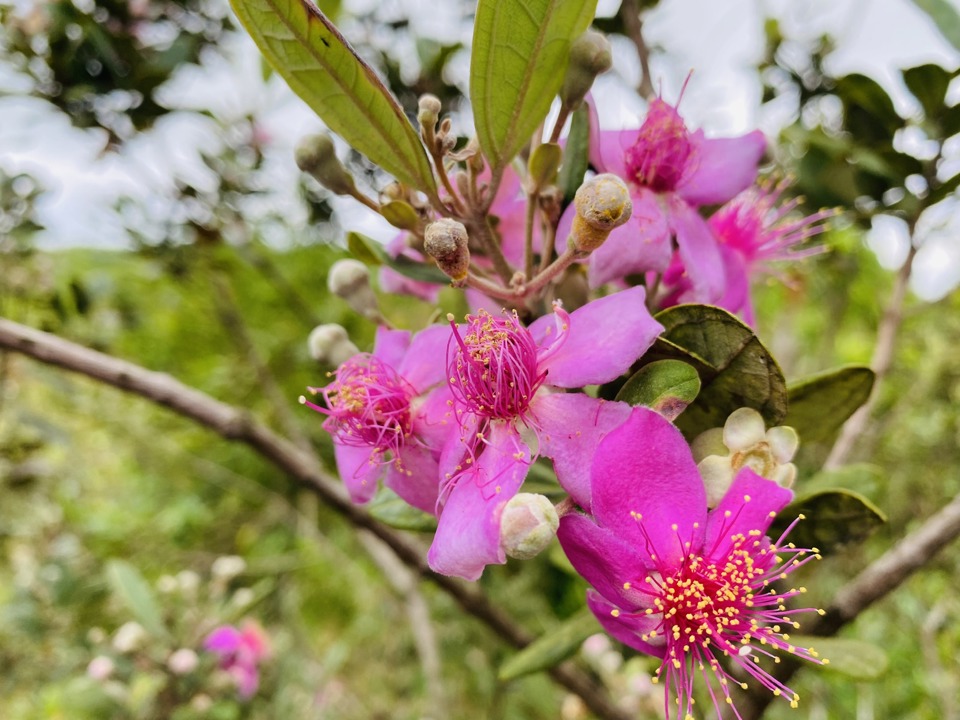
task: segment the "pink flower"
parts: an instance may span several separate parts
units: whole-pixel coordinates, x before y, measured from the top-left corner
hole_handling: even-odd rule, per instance
[[[731,312],[741,314],[749,325],[754,325],[754,315],[750,295],[750,279],[767,270],[769,262],[795,260],[823,252],[821,246],[798,249],[797,246],[827,229],[823,221],[835,215],[834,211],[826,210],[805,217],[795,218],[789,217],[799,204],[799,200],[795,198],[777,205],[781,195],[789,183],[783,180],[778,183],[765,182],[747,189],[714,213],[708,223],[719,242],[726,275],[725,292],[715,303]],[[664,278],[664,286],[672,289],[663,302],[664,306],[676,304],[682,296],[688,294],[691,286],[689,277],[684,275],[682,259],[676,254]]]
[[[450,436],[442,457],[439,525],[427,559],[436,572],[477,580],[486,565],[507,560],[500,544],[500,519],[504,506],[517,493],[537,452],[552,458],[559,481],[577,502],[589,507],[589,462],[600,439],[629,416],[630,407],[622,403],[604,402],[580,393],[565,393],[562,389],[609,382],[623,373],[652,343],[663,329],[646,311],[644,288],[635,288],[597,300],[569,314],[557,305],[553,316],[543,316],[526,329],[513,314],[495,317],[484,311],[468,317],[465,329],[455,328],[447,353],[447,376],[453,399],[452,404],[460,432]]]
[[[593,587],[587,598],[589,606],[609,634],[636,650],[663,659],[655,679],[664,681],[666,717],[692,718],[693,686],[698,675],[708,684],[708,692],[718,711],[729,702],[729,682],[746,686],[729,674],[722,662],[738,665],[746,675],[796,706],[797,696],[758,663],[780,651],[819,663],[813,650],[792,646],[786,633],[798,626],[785,603],[805,589],[779,590],[774,584],[816,555],[764,536],[776,514],[792,500],[792,493],[744,468],[716,509],[708,512],[704,487],[686,442],[677,429],[655,412],[638,406],[627,421],[600,442],[592,468],[592,517],[571,513],[562,518],[558,538],[573,566]],[[717,681],[711,685],[708,670]]]
[[[257,691],[259,684],[259,664],[270,656],[270,651],[268,638],[262,628],[254,621],[246,621],[241,629],[228,625],[219,626],[208,635],[203,644],[204,649],[220,656],[220,667],[232,676],[236,683],[239,697],[244,700],[250,699]]]
[[[706,139],[702,131],[690,132],[676,109],[659,98],[652,101],[643,124],[639,129],[599,132],[592,137],[591,159],[598,171],[616,174],[629,183],[634,213],[627,223],[613,231],[605,243],[590,255],[588,277],[593,288],[630,274],[652,272],[661,273],[667,269],[673,250],[671,239],[675,239],[677,248],[690,282],[684,301],[713,302],[724,293],[724,268],[716,240],[696,209],[701,206],[725,202],[753,183],[766,143],[760,131],[733,138]],[[561,221],[557,236],[558,252],[564,248],[573,216],[569,209]]]
[[[338,470],[354,502],[363,503],[373,498],[380,478],[409,504],[428,512],[433,512],[437,501],[439,471],[437,461],[447,435],[452,429],[445,421],[449,391],[443,382],[445,369],[442,363],[450,330],[437,324],[412,337],[409,332],[379,328],[373,354],[359,353],[338,368],[333,382],[322,388],[309,388],[311,393],[323,395],[326,407],[301,399],[305,405],[328,416],[323,426],[333,437]]]

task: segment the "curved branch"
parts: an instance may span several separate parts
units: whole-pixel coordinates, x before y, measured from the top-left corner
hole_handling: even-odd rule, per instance
[[[871,605],[885,596],[900,585],[912,574],[924,566],[939,552],[960,535],[960,495],[956,495],[950,503],[925,521],[922,526],[902,539],[836,593],[825,614],[806,624],[803,628],[804,635],[832,636]],[[775,698],[771,693],[759,691],[748,695],[742,701],[738,700],[737,705],[743,720],[755,720]],[[784,683],[805,665],[787,656],[776,668],[774,675]]]
[[[0,348],[23,354],[41,362],[81,374],[159,404],[215,432],[224,438],[247,445],[299,483],[314,492],[352,524],[367,530],[380,539],[415,573],[433,582],[456,601],[464,611],[478,619],[513,647],[522,648],[531,642],[532,636],[477,589],[453,578],[432,573],[425,561],[426,553],[420,545],[376,520],[363,508],[352,503],[342,486],[320,468],[310,455],[270,430],[247,412],[224,403],[182,383],[168,374],[149,370],[135,364],[84,347],[0,317]],[[578,695],[597,716],[606,720],[629,720],[629,716],[614,705],[602,687],[576,667],[566,664],[552,669],[550,675],[569,691]]]

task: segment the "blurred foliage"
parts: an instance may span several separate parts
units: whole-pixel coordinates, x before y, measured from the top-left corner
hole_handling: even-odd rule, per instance
[[[225,695],[210,718],[581,718],[587,715],[540,673],[501,683],[495,671],[514,655],[431,585],[422,586],[440,644],[442,699],[431,696],[404,601],[346,523],[253,454],[144,401],[5,353],[0,368],[0,718],[167,718],[165,655],[179,644],[200,651],[205,673],[215,664],[199,650],[202,631],[242,589],[255,594],[238,612],[263,622],[275,647],[255,702],[242,706]],[[136,250],[123,253],[34,251],[35,205],[44,190],[28,175],[0,176],[0,309],[3,315],[170,374],[224,401],[249,409],[277,429],[304,433],[330,468],[333,450],[317,416],[295,404],[304,386],[322,384],[325,371],[307,356],[305,337],[317,322],[342,323],[363,351],[371,347],[374,328],[325,292],[326,270],[343,252],[329,245],[331,207],[326,193],[306,180],[302,189],[317,231],[277,252],[272,236],[291,238],[280,211],[252,207],[268,184],[256,119],[245,116],[221,127],[229,142],[202,158],[217,182],[202,188],[182,180],[155,210],[131,201],[121,209]],[[904,70],[903,83],[916,99],[916,112],[904,118],[878,83],[860,74],[833,79],[822,71],[833,44],[827,37],[802,53],[771,21],[767,62],[760,69],[766,100],[793,98],[797,122],[784,132],[778,161],[794,173],[811,206],[841,206],[850,212],[825,239],[830,254],[784,270],[790,285],[769,284],[758,295],[759,336],[789,383],[844,364],[869,364],[881,309],[893,281],[864,244],[864,227],[876,212],[898,214],[913,228],[926,208],[954,196],[960,176],[942,176],[948,140],[960,131],[960,110],[945,101],[957,72],[930,65]],[[875,420],[859,443],[854,465],[830,476],[818,472],[820,457],[800,454],[797,490],[807,495],[834,487],[861,495],[890,519],[862,544],[840,547],[803,571],[813,604],[824,604],[842,584],[960,490],[960,366],[960,297],[956,294],[933,306],[909,300],[893,367],[881,386]],[[3,59],[33,78],[31,93],[48,98],[82,127],[103,126],[116,146],[166,113],[152,95],[177,67],[213,50],[230,25],[222,2],[96,2],[51,2],[19,15],[4,4]],[[843,676],[807,672],[794,684],[810,717],[957,718],[960,601],[954,589],[960,552],[952,546],[906,585],[859,618],[847,634],[886,649],[894,682],[852,684]],[[421,92],[432,92],[455,112],[465,91],[449,67],[462,48],[410,37],[410,20],[373,13],[353,21],[351,39],[385,76],[409,114]],[[556,547],[534,561],[488,570],[481,584],[537,635],[576,625],[584,588]],[[150,636],[147,654],[116,659],[127,694],[87,676],[88,665],[137,614],[111,577],[122,557],[154,594],[173,641]],[[578,657],[639,715],[661,712],[662,693],[648,682],[651,660],[626,656],[601,636],[589,639]],[[427,321],[432,310],[405,297],[383,303],[391,320],[414,327]],[[247,568],[215,593],[210,567],[226,554],[243,556]],[[189,708],[201,687],[177,681],[178,702]],[[596,23],[612,33],[624,31],[616,15]],[[794,717],[786,706],[773,705],[767,717]],[[354,157],[354,165],[372,179],[377,173]],[[402,56],[392,50],[410,42],[416,51]],[[194,598],[184,588],[200,577]]]

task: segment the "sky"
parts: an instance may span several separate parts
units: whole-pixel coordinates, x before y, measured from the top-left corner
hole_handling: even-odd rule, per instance
[[[659,50],[652,59],[652,75],[666,100],[675,101],[687,76],[691,77],[681,105],[687,123],[715,136],[743,133],[757,127],[772,135],[791,119],[783,107],[760,108],[760,85],[753,68],[763,52],[763,17],[777,16],[787,36],[801,42],[829,32],[837,41],[837,50],[830,55],[826,70],[836,75],[862,71],[884,84],[902,114],[914,112],[913,101],[900,82],[898,69],[930,61],[955,68],[960,56],[941,36],[930,19],[908,0],[664,0],[646,18],[644,30],[648,43]],[[101,133],[72,128],[64,116],[40,100],[2,95],[18,88],[19,79],[0,66],[0,166],[8,172],[29,171],[49,190],[41,199],[38,209],[47,228],[40,241],[48,248],[82,245],[122,249],[129,242],[113,205],[122,194],[147,203],[166,192],[176,176],[202,186],[213,181],[197,158],[198,149],[214,149],[222,143],[216,124],[188,112],[173,112],[118,153],[104,153]],[[297,139],[322,127],[311,111],[288,90],[279,77],[262,81],[259,53],[244,35],[227,43],[222,56],[211,52],[201,67],[184,67],[163,91],[163,100],[169,107],[190,110],[206,107],[225,120],[254,113],[267,137],[266,171],[272,191],[269,202],[295,225],[307,222],[296,196],[297,171],[291,158]],[[952,204],[931,217],[919,231],[925,247],[917,257],[915,291],[927,300],[942,296],[960,281],[960,214]],[[345,0],[346,7],[361,12],[373,9],[410,18],[418,36],[469,41],[470,28],[461,21],[462,5],[431,0]],[[605,128],[638,125],[644,106],[624,89],[636,84],[640,68],[633,47],[626,41],[614,43],[615,72],[601,77],[594,90]],[[897,267],[907,253],[906,227],[891,219],[880,219],[868,242],[886,267]],[[395,232],[379,218],[359,211],[352,201],[337,202],[345,226],[386,240]],[[465,50],[449,66],[455,77],[466,78],[470,56]],[[599,0],[598,15],[615,13],[618,0]],[[390,47],[402,57],[414,54],[413,45],[397,46]],[[349,21],[341,29],[350,38]]]

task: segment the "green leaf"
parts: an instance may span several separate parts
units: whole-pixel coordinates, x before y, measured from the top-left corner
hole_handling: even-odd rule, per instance
[[[374,266],[387,265],[399,273],[414,280],[444,285],[449,284],[450,280],[442,271],[428,261],[419,262],[403,255],[396,257],[389,255],[380,243],[360,233],[351,231],[347,233],[347,247],[353,257],[368,265]]]
[[[413,206],[406,202],[402,201],[392,201],[382,205],[380,209],[381,213],[385,220],[395,227],[405,230],[415,230],[420,224],[420,218]]]
[[[878,527],[886,521],[885,514],[863,495],[850,490],[836,488],[822,490],[801,496],[778,514],[769,534],[774,538],[785,530],[788,524],[802,514],[805,518],[796,525],[789,536],[789,540],[799,547],[814,548],[821,552],[830,552],[848,544],[857,543],[865,539]]]
[[[591,611],[584,609],[532,643],[507,660],[500,668],[498,678],[502,681],[509,681],[532,673],[551,668],[573,655],[587,638],[601,631],[601,627]]]
[[[947,92],[951,79],[951,73],[936,64],[926,64],[900,71],[908,89],[920,102],[926,118],[931,119],[937,118],[943,111]]]
[[[538,191],[548,184],[552,183],[556,178],[562,156],[562,151],[559,145],[554,143],[544,143],[536,146],[531,154],[528,164],[528,179],[531,190]]]
[[[126,561],[115,559],[107,562],[106,569],[107,582],[112,590],[122,601],[127,608],[144,629],[156,637],[168,637],[168,632],[163,621],[161,611],[150,586],[135,567]]]
[[[957,49],[960,50],[960,12],[951,4],[950,0],[913,0],[913,2],[933,20],[933,24],[945,39]]]
[[[432,193],[436,188],[432,169],[417,132],[406,117],[400,105],[371,68],[359,57],[333,24],[310,0],[230,0],[242,24],[271,64],[290,86],[319,116],[329,128],[357,150],[402,182],[425,192]]]
[[[419,532],[435,532],[437,527],[437,519],[431,515],[409,505],[394,492],[388,488],[383,488],[368,507],[371,516],[384,523],[394,528]]]
[[[863,366],[845,366],[808,377],[788,385],[789,410],[783,424],[793,427],[798,433],[801,443],[818,442],[831,443],[847,419],[862,405],[866,402],[871,392],[875,377],[873,371]]]
[[[633,406],[641,405],[651,408],[672,422],[697,397],[701,386],[699,374],[696,369],[686,362],[668,359],[656,361],[644,366],[627,381],[616,396],[616,400],[623,401]]]
[[[471,63],[470,92],[479,143],[488,161],[495,171],[505,166],[529,140],[548,112],[552,101],[563,83],[572,41],[587,29],[594,14],[597,0],[479,0],[475,20]]]
[[[787,411],[787,397],[785,381],[778,365],[750,328],[726,311],[716,307],[700,305],[680,305],[661,312],[655,317],[665,328],[664,332],[644,358],[645,364],[660,359],[682,360],[695,368],[700,376],[701,388],[694,402],[689,405],[676,423],[690,438],[709,428],[721,427],[732,412],[740,407],[752,407],[762,414],[768,426],[780,424]]]
[[[826,659],[830,662],[822,666],[822,670],[838,673],[856,680],[867,681],[877,680],[884,675],[888,668],[889,662],[886,652],[880,647],[871,643],[854,639],[798,635],[790,633],[790,642],[799,647],[813,648],[822,659]]]
[[[867,76],[856,73],[837,79],[835,92],[844,104],[845,126],[857,139],[859,144],[888,145],[892,143],[894,133],[904,125],[904,121],[896,111],[893,102],[881,85]]]
[[[583,104],[572,114],[570,131],[568,136],[557,184],[563,193],[565,203],[571,202],[576,192],[582,184],[589,162],[590,116],[587,104]]]
[[[885,475],[879,466],[867,463],[853,463],[835,469],[820,471],[808,480],[803,481],[802,488],[805,494],[811,494],[817,491],[840,488],[853,491],[869,498],[876,497],[884,483]]]

